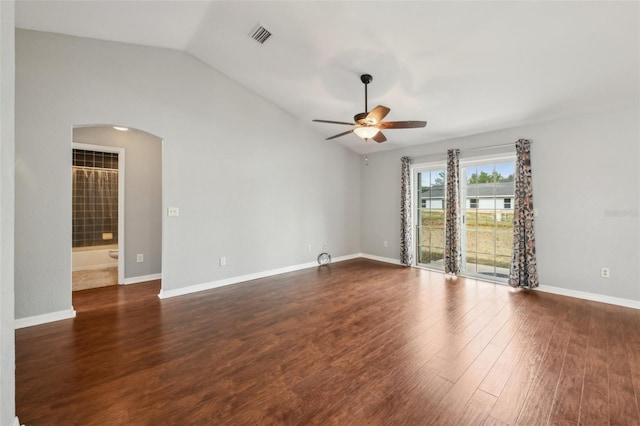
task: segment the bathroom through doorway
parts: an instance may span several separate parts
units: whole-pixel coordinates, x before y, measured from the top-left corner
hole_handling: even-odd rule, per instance
[[[124,237],[124,148],[78,143],[74,142],[72,154],[72,291],[122,284],[124,280],[124,270],[121,257]]]

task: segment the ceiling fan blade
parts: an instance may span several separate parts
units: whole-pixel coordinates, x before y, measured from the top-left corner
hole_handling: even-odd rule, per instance
[[[327,123],[332,124],[351,125],[355,125],[355,123],[344,122],[327,120],[314,119],[313,122]]]
[[[426,121],[392,121],[388,122],[380,122],[375,126],[381,129],[388,129],[409,128],[418,128],[425,127],[427,123]]]
[[[372,137],[373,140],[379,143],[385,142],[387,139],[382,132],[378,132],[377,134]]]
[[[324,140],[329,140],[337,138],[348,134],[353,133],[353,129],[346,131],[335,135],[327,138]]]
[[[390,109],[381,105],[377,105],[373,110],[369,112],[365,119],[367,122],[371,122],[371,124],[375,124],[381,122],[381,121],[390,111]]]

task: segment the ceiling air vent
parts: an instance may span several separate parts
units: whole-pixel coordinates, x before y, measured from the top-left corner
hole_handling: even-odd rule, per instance
[[[261,44],[263,44],[272,34],[267,29],[262,26],[258,26],[252,33],[251,36],[252,38]]]

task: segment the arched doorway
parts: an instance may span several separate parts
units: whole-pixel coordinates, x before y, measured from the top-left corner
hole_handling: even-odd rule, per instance
[[[120,284],[132,284],[161,278],[162,240],[162,139],[145,131],[120,126],[102,125],[74,126],[72,149],[72,213],[73,217],[72,238],[72,291]]]

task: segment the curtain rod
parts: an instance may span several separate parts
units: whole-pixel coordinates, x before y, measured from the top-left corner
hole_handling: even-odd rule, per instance
[[[515,143],[507,143],[503,144],[499,144],[487,146],[479,147],[464,149],[460,149],[461,153],[465,152],[481,150],[511,146],[515,147]],[[416,159],[433,157],[442,156],[446,156],[446,152],[443,153],[439,153],[427,154],[414,157],[409,157],[413,160]]]
[[[499,144],[481,147],[469,148],[470,149],[461,150],[461,152],[464,151],[471,151],[488,149],[504,147],[510,146],[514,146],[515,148],[515,143],[507,143],[505,144]]]

